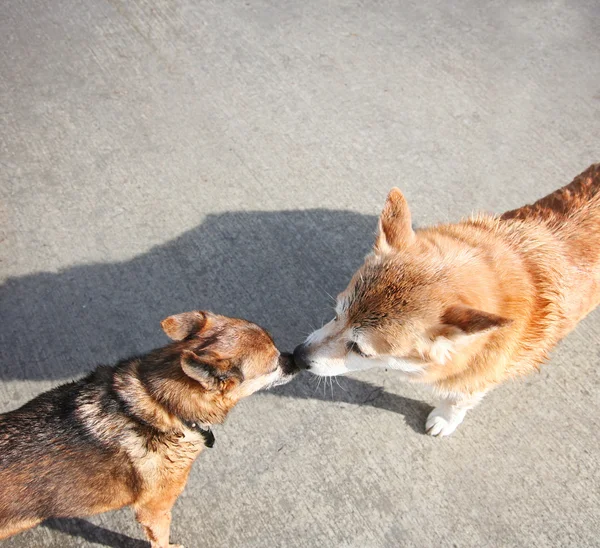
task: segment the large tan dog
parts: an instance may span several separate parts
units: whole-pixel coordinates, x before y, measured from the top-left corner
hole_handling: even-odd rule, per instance
[[[408,205],[398,188],[391,191],[381,215],[374,249],[338,298],[335,319],[313,333],[294,352],[296,363],[319,375],[333,375],[377,366],[400,370],[406,379],[431,384],[443,400],[430,414],[426,423],[426,431],[433,435],[450,435],[462,421],[467,411],[476,405],[488,391],[504,380],[535,370],[546,359],[551,348],[600,302],[600,163],[590,167],[570,184],[533,204],[498,216],[480,215],[458,223],[413,231]]]

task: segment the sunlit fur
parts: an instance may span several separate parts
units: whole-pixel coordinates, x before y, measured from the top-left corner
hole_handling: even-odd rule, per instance
[[[374,249],[337,299],[336,318],[309,336],[304,344],[306,359],[312,372],[319,375],[336,375],[372,367],[384,367],[401,371],[406,379],[428,383],[443,397],[443,403],[431,414],[438,417],[429,432],[447,436],[464,417],[464,411],[477,403],[487,391],[506,379],[535,370],[547,358],[549,350],[600,302],[600,163],[590,167],[570,184],[533,204],[498,216],[478,215],[452,225],[441,225],[413,231],[408,204],[398,189],[391,190],[380,219]]]

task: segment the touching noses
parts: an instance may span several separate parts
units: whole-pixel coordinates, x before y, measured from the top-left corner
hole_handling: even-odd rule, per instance
[[[295,362],[297,366],[301,369],[310,369],[310,362],[308,358],[308,352],[307,348],[305,344],[300,344],[294,349],[293,356]]]

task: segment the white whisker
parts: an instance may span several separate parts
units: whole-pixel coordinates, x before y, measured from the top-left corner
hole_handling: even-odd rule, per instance
[[[334,297],[326,291],[324,290],[323,290],[327,296],[331,298],[334,302],[336,302],[336,298]]]
[[[345,392],[347,392],[347,390],[343,388],[338,379],[338,376],[335,376],[334,378],[339,388],[343,390]]]
[[[315,393],[318,390],[320,385],[323,378],[324,377],[319,376],[318,379],[318,381],[315,387]]]

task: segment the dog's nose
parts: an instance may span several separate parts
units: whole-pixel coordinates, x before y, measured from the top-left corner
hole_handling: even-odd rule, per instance
[[[287,352],[281,352],[279,359],[279,364],[282,370],[285,375],[293,375],[299,373],[300,367],[296,363],[294,358],[292,354]]]
[[[302,369],[310,369],[310,365],[308,357],[307,347],[303,344],[300,344],[294,349],[293,356],[295,362],[298,367]]]

